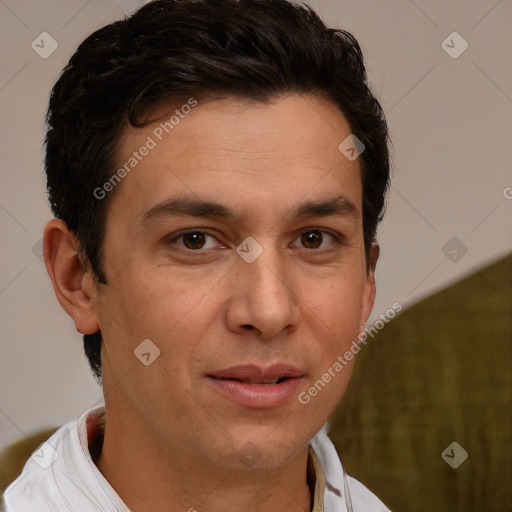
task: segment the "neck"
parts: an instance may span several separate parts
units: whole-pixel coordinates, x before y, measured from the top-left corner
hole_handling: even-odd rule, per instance
[[[134,422],[118,422],[109,416],[102,449],[96,462],[99,469],[132,512],[177,510],[207,512],[250,510],[254,512],[302,512],[311,510],[314,490],[309,488],[307,471],[308,453],[307,447],[281,467],[268,469],[234,469],[223,466],[222,462],[202,459],[178,446],[166,444],[153,438],[145,430],[136,428]]]

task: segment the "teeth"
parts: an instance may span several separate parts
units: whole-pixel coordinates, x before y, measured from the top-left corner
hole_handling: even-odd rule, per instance
[[[262,382],[264,384],[276,384],[278,382],[279,378],[280,377],[274,377],[276,378],[268,379],[263,379]]]

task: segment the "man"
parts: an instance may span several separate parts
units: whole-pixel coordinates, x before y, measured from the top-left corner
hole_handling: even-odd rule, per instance
[[[382,511],[388,509],[364,486],[346,474],[324,427],[348,384],[355,359],[342,354],[357,353],[375,297],[374,273],[379,251],[375,238],[389,178],[387,126],[379,104],[368,89],[359,45],[349,33],[328,29],[312,10],[281,0],[161,0],[148,4],[131,17],[100,29],[82,43],[53,89],[47,118],[46,165],[50,202],[56,218],[47,223],[44,236],[45,261],[58,300],[84,338],[85,352],[104,391],[105,403],[58,430],[27,463],[21,475],[4,495],[6,512],[51,511],[273,511]]]

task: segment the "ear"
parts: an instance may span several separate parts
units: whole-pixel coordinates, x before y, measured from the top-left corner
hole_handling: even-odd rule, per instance
[[[376,294],[375,271],[380,252],[380,247],[376,242],[372,242],[367,269],[367,274],[364,289],[361,321],[360,332],[364,331],[366,323],[372,311]]]
[[[50,277],[57,298],[61,306],[73,319],[77,331],[83,334],[93,334],[99,330],[99,325],[95,310],[95,303],[96,287],[90,270],[86,272],[78,254],[78,243],[73,233],[69,231],[65,223],[59,219],[53,219],[45,226],[44,235],[43,252],[47,271]]]

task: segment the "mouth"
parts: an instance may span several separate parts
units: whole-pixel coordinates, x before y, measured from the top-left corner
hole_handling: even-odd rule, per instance
[[[252,385],[266,385],[279,384],[292,377],[279,377],[263,379],[247,379],[229,378],[231,377],[224,378],[220,378],[213,376],[208,377],[214,378],[218,378],[219,380],[234,381]]]
[[[206,375],[213,386],[220,394],[245,407],[252,408],[272,408],[283,404],[292,397],[305,375],[303,371],[293,365],[285,364],[276,364],[266,368],[262,368],[255,365],[246,365],[231,367]]]
[[[213,372],[207,376],[221,380],[232,380],[248,384],[276,384],[288,379],[302,377],[304,376],[304,372],[294,365],[281,363],[275,364],[265,368],[260,367],[256,365],[242,365],[231,367]]]

